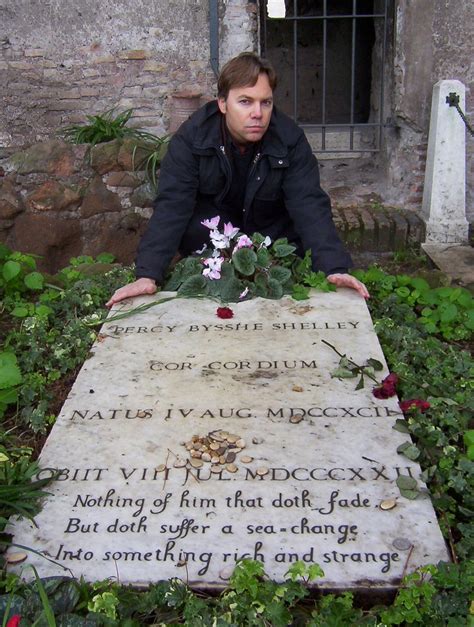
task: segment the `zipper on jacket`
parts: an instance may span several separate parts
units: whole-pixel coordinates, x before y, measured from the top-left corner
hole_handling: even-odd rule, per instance
[[[247,179],[247,188],[246,192],[249,192],[248,191],[249,184],[251,184],[251,181],[256,169],[258,163],[261,157],[261,152],[257,152],[253,159],[251,168],[250,169]],[[244,202],[243,212],[244,216],[244,223],[247,212],[247,209]],[[247,197],[247,193],[246,194]]]
[[[229,191],[231,185],[232,173],[230,162],[227,156],[224,144],[218,147],[222,153],[223,157],[223,161],[225,165],[226,175],[226,185],[219,199],[219,204],[223,200]]]
[[[261,156],[261,152],[257,152],[252,162],[252,166],[249,173],[248,179],[250,179],[252,176],[256,168],[256,166]]]

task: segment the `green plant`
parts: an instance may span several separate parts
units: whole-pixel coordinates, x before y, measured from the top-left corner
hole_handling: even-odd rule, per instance
[[[128,109],[117,115],[115,107],[102,113],[94,115],[86,115],[89,124],[75,124],[67,126],[60,131],[60,134],[68,141],[75,144],[89,144],[94,147],[96,144],[110,141],[121,138],[130,138],[138,140],[149,139],[152,135],[138,129],[125,126],[133,114],[133,109]]]
[[[146,138],[135,145],[132,154],[132,162],[134,170],[144,170],[147,178],[152,187],[154,192],[156,192],[158,183],[157,174],[157,170],[167,151],[170,138],[170,136],[158,137],[150,134],[149,138]]]
[[[164,287],[165,290],[176,291],[180,297],[206,296],[224,302],[236,302],[254,297],[278,299],[285,294],[294,294],[298,300],[307,298],[309,290],[304,284],[328,290],[335,288],[329,284],[322,273],[312,273],[310,267],[311,262],[309,252],[303,260],[295,254],[296,247],[288,243],[285,237],[272,242],[269,238],[255,232],[251,238],[241,233],[230,223],[224,225],[222,233],[217,229],[221,218],[217,216],[209,220],[204,220],[202,224],[210,229],[210,238],[213,248],[200,251],[198,256],[189,257],[181,261],[175,266]]]
[[[0,532],[4,529],[9,517],[13,515],[23,516],[31,520],[40,509],[40,500],[46,493],[42,489],[56,477],[55,471],[51,470],[49,476],[41,479],[35,478],[39,470],[38,464],[26,458],[22,458],[13,463],[9,458],[0,463]]]
[[[425,279],[406,275],[389,275],[379,268],[373,267],[366,271],[355,271],[354,275],[366,284],[377,299],[384,299],[390,296],[396,296],[396,302],[409,305],[416,313],[419,320],[429,334],[437,334],[448,340],[466,340],[470,338],[474,329],[474,298],[465,288],[444,286],[433,289]]]
[[[41,274],[43,290],[27,291],[10,290],[9,298],[9,318],[6,325],[5,348],[0,355],[0,412],[5,412],[8,406],[17,405],[17,415],[35,430],[43,432],[55,417],[48,409],[52,401],[51,386],[62,377],[76,368],[83,362],[96,335],[83,321],[86,317],[98,311],[105,312],[104,304],[115,287],[130,279],[130,271],[109,265],[114,258],[104,253],[95,260],[91,257],[79,257],[71,260],[71,264],[47,282]]]
[[[324,575],[322,569],[316,564],[308,565],[302,562],[297,562],[292,565],[287,573],[287,579],[282,585],[268,579],[265,575],[263,564],[257,561],[249,560],[242,560],[237,563],[226,590],[221,596],[219,602],[219,609],[223,618],[228,624],[245,625],[270,625],[283,627],[291,623],[292,615],[291,608],[308,594],[308,590],[302,584],[300,580],[306,583]]]

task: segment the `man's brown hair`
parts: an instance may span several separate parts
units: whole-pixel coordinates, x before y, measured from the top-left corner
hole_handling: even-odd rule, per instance
[[[218,98],[226,99],[230,89],[249,86],[253,87],[257,82],[259,75],[263,73],[267,74],[270,86],[273,92],[277,84],[277,77],[274,69],[269,61],[260,57],[252,52],[243,52],[226,63],[222,69],[219,76],[217,85],[218,89]]]

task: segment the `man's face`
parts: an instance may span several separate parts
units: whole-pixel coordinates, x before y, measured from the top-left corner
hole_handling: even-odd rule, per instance
[[[234,141],[238,145],[243,146],[249,143],[260,141],[269,126],[273,105],[273,94],[266,73],[261,73],[255,85],[230,89],[227,98],[218,98],[218,105],[221,112],[225,115],[226,125]]]

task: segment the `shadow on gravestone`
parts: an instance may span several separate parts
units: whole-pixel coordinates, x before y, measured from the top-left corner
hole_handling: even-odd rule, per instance
[[[356,392],[354,380],[330,378],[340,358],[321,341],[327,341],[361,364],[371,357],[385,363],[365,302],[350,289],[331,293],[313,293],[308,301],[254,299],[233,305],[234,317],[228,320],[217,319],[215,302],[200,299],[172,300],[119,321],[105,323],[90,359],[86,360],[40,456],[41,466],[63,469],[36,519],[37,529],[24,520],[14,523],[15,542],[42,552],[49,560],[30,552],[26,563],[35,565],[42,576],[64,574],[63,567],[91,582],[117,576],[122,584],[144,584],[183,575],[179,567],[185,563],[190,585],[203,588],[223,588],[239,558],[261,559],[269,577],[280,581],[294,560],[319,563],[326,574],[317,587],[340,590],[394,589],[403,575],[424,564],[450,559],[417,464],[395,452],[407,437],[391,428],[400,413],[397,399],[376,400],[370,385]],[[395,482],[402,474],[417,479],[421,490],[415,501],[402,497]],[[124,311],[153,299],[143,296],[114,309]]]

